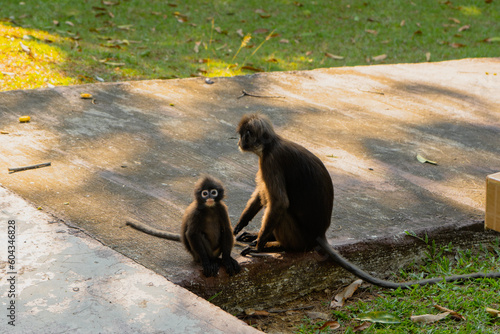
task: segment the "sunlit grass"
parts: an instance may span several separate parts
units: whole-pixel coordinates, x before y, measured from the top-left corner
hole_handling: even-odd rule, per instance
[[[499,57],[500,11],[496,1],[472,0],[439,1],[429,0],[403,2],[393,0],[385,1],[345,0],[335,1],[301,1],[283,0],[264,2],[255,0],[215,1],[201,1],[189,0],[176,2],[132,0],[122,1],[101,1],[37,0],[23,1],[5,0],[0,7],[1,41],[9,56],[25,64],[25,72],[38,71],[33,77],[25,76],[18,67],[16,77],[2,75],[0,90],[45,87],[48,83],[59,84],[91,83],[99,80],[112,81],[179,78],[195,76],[228,76],[250,74],[260,71],[306,70],[322,67],[351,66],[369,64],[438,61],[471,57]],[[38,41],[29,41],[35,49],[46,46],[59,54],[53,59],[29,59],[18,51],[18,43],[28,30],[30,35],[47,34],[53,42],[48,44],[41,35]],[[12,63],[4,57],[0,62],[1,72],[12,73]],[[18,32],[14,42],[4,45],[7,28]],[[45,65],[50,65],[51,75],[46,75]],[[342,59],[330,58],[328,54],[339,55]],[[243,44],[245,36],[252,37]],[[375,57],[384,54],[382,61]]]
[[[65,55],[59,48],[50,44],[60,40],[60,38],[46,32],[16,27],[10,27],[0,23],[0,90],[24,89],[42,87],[46,87],[51,84],[54,85],[66,85],[78,83],[75,79],[64,75],[59,67],[65,60]]]

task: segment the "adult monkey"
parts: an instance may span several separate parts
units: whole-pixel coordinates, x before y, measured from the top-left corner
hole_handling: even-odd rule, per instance
[[[156,229],[135,220],[128,220],[126,224],[146,233],[159,237],[175,241],[181,241],[185,247],[191,254],[196,262],[201,262],[203,269],[203,273],[206,277],[217,276],[219,269],[219,256],[222,256],[222,263],[226,269],[227,273],[231,276],[240,272],[240,267],[237,261],[231,257],[231,253],[234,243],[234,239],[227,208],[223,201],[224,195],[224,188],[221,182],[213,177],[205,176],[196,183],[194,191],[194,200],[188,207],[183,215],[180,235],[166,231]]]
[[[325,234],[330,225],[333,206],[334,192],[331,178],[326,168],[319,158],[303,147],[276,134],[272,125],[268,118],[260,114],[243,115],[237,129],[240,138],[238,144],[241,151],[255,153],[259,158],[259,169],[256,176],[256,188],[248,202],[233,233],[238,234],[262,208],[266,207],[258,235],[252,237],[245,233],[237,239],[247,241],[256,240],[256,249],[249,247],[242,251],[242,255],[281,248],[290,251],[307,251],[319,246],[341,266],[355,275],[373,284],[392,289],[402,288],[406,289],[416,284],[423,285],[441,282],[443,278],[438,278],[402,283],[396,283],[375,278],[344,258],[328,244]],[[448,282],[473,278],[500,277],[500,273],[477,273],[466,275],[444,277]]]

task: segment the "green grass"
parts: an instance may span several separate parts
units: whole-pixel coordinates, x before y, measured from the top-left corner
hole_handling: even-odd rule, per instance
[[[3,0],[0,9],[0,43],[4,56],[0,56],[0,72],[9,74],[0,74],[0,90],[42,87],[48,84],[63,85],[97,81],[96,76],[106,81],[178,78],[202,75],[209,76],[229,76],[264,71],[304,70],[322,67],[364,65],[368,64],[437,61],[470,57],[500,57],[500,10],[497,1],[357,1],[301,1],[283,0],[263,2],[259,1],[178,1],[174,2],[134,0],[84,1]],[[18,46],[20,41],[32,48],[35,56],[28,59]],[[252,37],[238,53],[245,35]],[[31,35],[38,39],[22,40],[23,35]],[[38,67],[36,74],[27,74]],[[327,55],[342,56],[340,60]],[[46,60],[51,53],[58,55]]]
[[[354,319],[365,312],[380,311],[395,315],[402,321],[398,324],[391,324],[373,323],[364,333],[500,333],[500,322],[485,311],[486,307],[496,309],[500,309],[500,279],[481,279],[460,283],[442,283],[421,287],[416,286],[410,290],[384,290],[373,287],[369,288],[371,294],[377,297],[365,300],[360,296],[357,302],[350,303],[342,309],[332,310],[332,317],[342,325],[340,331],[346,333],[354,333],[353,328],[363,322]],[[455,249],[451,244],[438,246],[433,242],[428,242],[426,255],[421,263],[414,263],[400,272],[399,279],[404,280],[417,280],[425,277],[434,277],[481,272],[491,272],[500,270],[500,245],[498,240],[490,245],[481,246],[476,249]],[[433,306],[437,305],[456,311],[467,319],[458,321],[448,317],[438,322],[427,324],[419,324],[411,321],[410,315],[437,314],[442,313]],[[307,318],[297,333],[313,333],[317,332],[322,323],[314,323]]]

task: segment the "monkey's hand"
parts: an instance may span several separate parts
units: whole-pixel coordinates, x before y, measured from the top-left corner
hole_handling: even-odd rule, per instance
[[[219,270],[219,266],[218,262],[214,261],[208,261],[202,264],[203,268],[203,272],[204,276],[209,277],[213,277],[217,276]]]
[[[233,234],[236,235],[245,227],[241,224],[237,224],[233,230]]]
[[[255,243],[251,245],[254,246],[256,245],[255,241],[256,241],[258,236],[255,233],[243,232],[241,235],[236,238],[236,240],[242,242],[246,243],[250,243],[254,242]]]
[[[231,257],[230,257],[226,259],[223,259],[223,263],[229,276],[232,276],[240,272],[241,268],[238,262]]]

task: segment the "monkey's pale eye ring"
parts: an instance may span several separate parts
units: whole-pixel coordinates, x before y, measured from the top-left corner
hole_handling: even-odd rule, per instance
[[[218,195],[218,191],[216,189],[212,189],[210,192],[210,193],[212,197],[216,197]]]
[[[209,192],[208,190],[204,190],[201,192],[201,196],[204,198],[208,197],[209,193]]]

